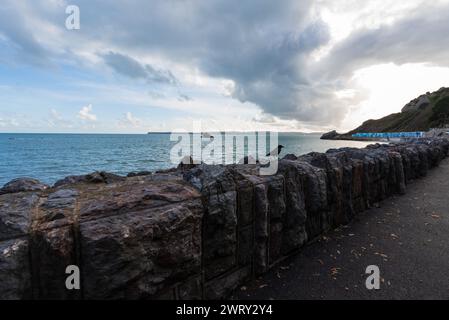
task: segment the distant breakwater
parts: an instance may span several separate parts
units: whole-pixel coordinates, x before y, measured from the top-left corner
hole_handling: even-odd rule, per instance
[[[290,154],[280,160],[278,174],[271,176],[258,176],[258,165],[198,166],[175,169],[160,173],[136,175],[127,178],[100,172],[63,179],[50,188],[35,180],[20,179],[7,184],[0,192],[0,299],[220,299],[228,297],[238,287],[253,277],[263,274],[286,257],[299,252],[305,244],[334,228],[348,223],[360,213],[394,194],[405,194],[409,181],[426,176],[428,170],[438,165],[449,153],[449,141],[444,139],[425,139],[407,143],[384,145],[376,144],[363,149],[347,148],[330,150],[326,153],[313,153],[299,157]],[[81,289],[72,291],[65,288],[67,265],[79,266],[81,274]]]

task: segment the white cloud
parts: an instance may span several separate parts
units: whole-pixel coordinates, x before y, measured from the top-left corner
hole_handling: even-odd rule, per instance
[[[357,71],[353,78],[353,82],[361,88],[365,87],[365,91],[369,92],[369,96],[360,103],[355,105],[348,104],[352,110],[347,117],[342,123],[342,129],[349,130],[355,127],[354,123],[359,124],[369,119],[376,119],[381,118],[391,113],[400,112],[403,106],[413,98],[417,97],[418,93],[433,92],[444,86],[448,87],[449,72],[449,68],[445,67],[440,67],[424,64],[412,64],[396,65],[391,63],[367,67]],[[424,79],[427,81],[420,81]]]
[[[52,127],[56,127],[61,120],[62,120],[62,116],[54,109],[51,109],[50,111],[50,115],[48,119],[47,120],[49,126]]]
[[[58,121],[62,120],[62,116],[54,109],[52,109],[50,110],[51,116],[54,120],[58,120]]]
[[[140,119],[135,117],[131,112],[127,112],[124,116],[124,120],[123,118],[120,122],[120,125],[126,127],[132,126],[133,127],[137,127],[141,126],[142,122]]]
[[[78,118],[85,121],[93,122],[97,121],[97,117],[96,115],[91,113],[93,109],[92,105],[90,103],[89,105],[84,107],[80,110],[78,114]]]
[[[1,118],[0,116],[0,127],[4,128],[13,127],[17,127],[21,124],[14,118]]]
[[[280,4],[269,0],[246,1],[237,7],[226,0],[204,1],[134,1],[130,3],[77,0],[81,8],[85,8],[80,32],[67,32],[60,18],[64,1],[52,0],[51,5],[29,0],[20,2],[7,0],[5,8],[0,10],[0,40],[7,49],[0,53],[0,60],[44,66],[68,63],[103,79],[111,75],[111,69],[126,77],[119,77],[120,85],[108,79],[95,82],[106,88],[96,92],[95,101],[111,102],[124,107],[142,107],[163,108],[167,114],[166,123],[175,123],[174,110],[185,112],[190,116],[202,115],[206,118],[230,119],[230,125],[240,116],[259,125],[266,123],[286,128],[325,127],[331,126],[349,128],[359,124],[360,119],[382,116],[392,111],[391,107],[379,107],[380,100],[376,98],[383,90],[386,80],[404,77],[394,76],[399,65],[403,74],[407,64],[412,64],[413,75],[424,68],[417,65],[428,62],[440,67],[449,67],[449,44],[444,39],[449,30],[449,0],[436,0],[431,3],[423,0],[398,1],[394,0],[350,0],[284,1]],[[390,104],[407,99],[394,107],[399,109],[410,99],[433,88],[426,77],[415,76],[402,86],[414,89],[388,92]],[[117,121],[129,128],[143,124],[130,111],[123,116],[125,109],[117,113],[108,125],[117,127]],[[77,117],[91,124],[98,120],[90,105],[80,109]],[[383,66],[378,81],[359,71],[375,66]],[[51,119],[54,123],[61,122],[60,115],[52,112]],[[78,102],[79,96],[74,95],[63,101]],[[267,116],[254,117],[257,111]],[[419,93],[416,88],[430,87]],[[61,95],[61,90],[51,95]],[[70,87],[75,91],[80,87]]]
[[[64,118],[56,109],[52,108],[50,111],[50,114],[47,120],[48,125],[53,128],[73,128],[73,123],[70,121]]]

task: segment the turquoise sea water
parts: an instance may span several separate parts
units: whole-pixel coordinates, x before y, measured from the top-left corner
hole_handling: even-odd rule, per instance
[[[69,175],[77,175],[89,173],[95,171],[105,171],[123,175],[133,171],[152,171],[170,168],[174,166],[170,161],[170,149],[176,143],[170,141],[170,134],[119,135],[87,134],[0,134],[0,186],[15,178],[22,177],[30,177],[38,179],[48,184],[52,184],[56,181]],[[279,133],[279,143],[285,146],[281,156],[290,153],[298,155],[305,154],[313,151],[324,152],[331,148],[348,147],[364,147],[368,143],[351,141],[328,141],[320,140],[318,135],[309,135],[298,133]]]

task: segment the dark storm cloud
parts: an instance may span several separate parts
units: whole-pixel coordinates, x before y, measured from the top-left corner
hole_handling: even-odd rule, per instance
[[[285,1],[281,3],[265,0],[243,1],[236,5],[228,1],[169,1],[158,2],[133,2],[125,4],[100,2],[95,5],[97,12],[102,12],[101,16],[93,15],[93,9],[84,14],[82,29],[93,30],[90,36],[101,41],[108,41],[119,47],[138,53],[162,55],[170,60],[198,67],[204,73],[212,77],[230,79],[235,83],[234,98],[259,105],[263,110],[281,117],[294,118],[305,121],[327,121],[322,117],[328,113],[315,110],[321,106],[309,93],[314,84],[307,74],[307,61],[311,52],[327,43],[330,38],[327,26],[319,19],[310,14],[311,1]],[[129,76],[143,77],[146,71],[134,61],[113,55],[107,62],[118,71]],[[91,2],[77,1],[80,8],[92,6]],[[328,96],[327,88],[323,88],[318,97]],[[325,108],[334,109],[334,106],[327,104]],[[115,11],[122,14],[111,16]],[[102,26],[101,30],[95,29],[98,25]]]
[[[184,102],[187,101],[192,101],[193,99],[189,96],[185,94],[179,94],[178,97],[178,101]]]
[[[168,84],[175,84],[177,81],[173,74],[168,70],[163,70],[157,69],[152,66],[148,64],[142,64],[133,58],[129,57],[129,56],[113,52],[108,52],[110,53],[100,55],[108,65],[118,73],[127,76],[131,78],[139,79],[144,79],[150,82]]]
[[[41,66],[50,64],[48,57],[50,54],[45,48],[45,47],[38,42],[33,33],[33,30],[27,24],[19,9],[10,3],[3,3],[0,7],[0,34],[6,39],[2,42],[0,37],[0,44],[3,48],[2,51],[11,51],[19,60],[29,64],[39,65]],[[12,59],[4,57],[4,60],[12,62]]]
[[[236,84],[232,97],[241,101],[255,103],[267,113],[286,119],[292,119],[315,124],[338,124],[348,111],[348,105],[336,99],[335,92],[345,88],[354,71],[360,68],[381,63],[431,62],[442,65],[449,65],[449,43],[445,37],[449,32],[449,6],[423,6],[405,18],[374,29],[355,30],[349,37],[335,46],[325,58],[316,63],[312,58],[312,53],[326,45],[330,39],[328,27],[314,12],[312,0],[286,0],[281,2],[269,0],[253,0],[234,2],[227,0],[188,1],[184,0],[148,1],[73,0],[70,4],[79,5],[81,12],[81,30],[66,34],[76,40],[71,43],[98,43],[104,52],[101,56],[106,64],[124,76],[160,83],[173,84],[176,80],[171,72],[160,67],[141,63],[134,57],[153,55],[181,65],[186,65],[198,69],[211,77],[230,79]],[[0,10],[0,32],[25,52],[39,60],[45,59],[47,52],[29,29],[13,24],[7,10]],[[64,16],[34,2],[28,1],[37,14],[63,28]],[[9,6],[14,6],[14,2],[9,0]]]
[[[319,110],[318,97],[312,97],[310,92],[314,86],[313,79],[309,79],[307,72],[307,59],[311,52],[328,42],[329,36],[327,26],[311,14],[312,0],[301,1],[289,0],[281,3],[270,0],[260,0],[242,1],[237,5],[226,0],[194,1],[175,0],[157,1],[96,1],[78,0],[70,3],[81,7],[81,30],[68,34],[78,41],[87,40],[114,49],[102,56],[103,60],[118,73],[133,78],[139,78],[161,83],[172,83],[177,80],[171,73],[156,66],[145,65],[133,58],[138,55],[154,55],[161,56],[171,61],[195,67],[211,77],[230,79],[235,83],[234,98],[259,105],[266,112],[280,116],[306,121],[327,121],[323,117],[326,113]],[[37,12],[44,12],[45,8],[32,4]],[[327,88],[319,91],[319,97],[327,96]],[[57,21],[57,16],[51,16],[48,20]],[[334,109],[328,104],[326,108]]]

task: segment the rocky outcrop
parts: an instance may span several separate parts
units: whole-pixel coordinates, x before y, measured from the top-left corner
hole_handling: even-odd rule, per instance
[[[18,178],[20,179],[15,179],[4,185],[0,190],[0,195],[5,194],[24,192],[33,191],[42,191],[48,188],[48,186],[35,179],[27,178]]]
[[[426,95],[421,95],[421,96],[413,100],[409,103],[405,105],[401,111],[401,112],[405,112],[422,110],[428,107],[431,103],[431,101],[428,94],[424,94]]]
[[[128,173],[127,177],[132,177],[143,176],[147,176],[152,174],[152,172],[148,171],[141,171],[137,172],[132,172]]]
[[[299,156],[289,155],[279,162],[278,174],[271,176],[259,176],[259,165],[208,166],[203,164],[149,175],[135,175],[125,178],[103,173],[67,178],[50,188],[12,188],[19,192],[0,194],[0,299],[225,299],[233,290],[252,277],[264,273],[286,257],[299,251],[308,242],[331,229],[347,223],[363,211],[394,194],[403,194],[409,181],[422,177],[449,154],[449,141],[442,139],[432,139],[400,144],[372,145],[364,149],[345,148]],[[79,266],[81,273],[81,290],[69,291],[65,286],[67,265]]]
[[[339,139],[350,139],[353,134],[360,133],[403,132],[428,131],[433,128],[446,128],[449,124],[449,89],[444,87],[432,93],[428,92],[411,101],[403,107],[401,112],[391,114],[380,119],[366,121],[359,127],[349,132],[342,135]]]
[[[341,135],[339,135],[336,130],[334,130],[323,134],[320,139],[325,140],[332,140],[339,139],[337,138]]]
[[[65,185],[75,184],[80,183],[110,183],[122,181],[126,178],[120,176],[105,172],[96,172],[86,175],[74,176],[70,176],[56,182],[54,187],[59,187]],[[131,174],[132,177],[136,175]]]

